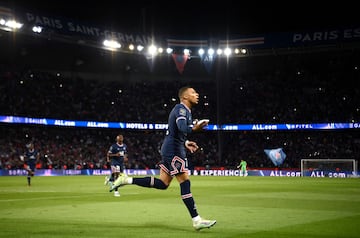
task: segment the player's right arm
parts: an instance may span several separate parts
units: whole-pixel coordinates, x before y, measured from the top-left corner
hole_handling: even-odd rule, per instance
[[[207,121],[203,121],[200,123],[196,123],[193,125],[188,125],[186,119],[184,118],[178,118],[176,122],[177,126],[179,130],[185,133],[189,133],[202,130],[204,129],[204,127],[208,125],[208,123]]]
[[[199,148],[196,142],[187,140],[185,142],[185,147],[192,153],[196,152]]]
[[[204,126],[205,128],[208,124],[208,121],[206,121],[202,120],[198,122],[192,127],[192,131],[200,131],[204,129]]]

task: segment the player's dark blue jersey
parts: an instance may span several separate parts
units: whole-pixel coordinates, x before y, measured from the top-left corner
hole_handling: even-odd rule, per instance
[[[108,153],[115,154],[119,153],[120,151],[120,156],[114,156],[110,157],[111,159],[111,165],[117,165],[122,166],[124,161],[124,158],[127,153],[127,148],[126,144],[118,145],[120,144],[116,143],[112,145],[111,145],[109,149]]]
[[[35,149],[31,150],[27,150],[25,153],[25,162],[33,172],[35,169],[38,153],[39,152]]]
[[[185,159],[186,155],[185,142],[187,138],[187,134],[192,132],[192,125],[193,127],[192,119],[192,115],[190,109],[183,104],[181,102],[180,104],[176,104],[172,110],[169,115],[168,122],[168,130],[166,131],[166,135],[163,143],[161,149],[161,155],[164,157],[168,157],[173,158],[174,156],[178,156]]]

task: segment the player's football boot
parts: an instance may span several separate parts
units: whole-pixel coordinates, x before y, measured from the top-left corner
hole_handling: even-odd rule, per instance
[[[115,180],[110,188],[109,192],[111,192],[116,188],[122,186],[126,184],[126,179],[129,177],[125,174],[123,174],[120,176]]]
[[[200,220],[196,221],[193,222],[193,227],[198,231],[205,228],[209,228],[215,225],[216,224],[216,220],[208,220],[201,218]]]

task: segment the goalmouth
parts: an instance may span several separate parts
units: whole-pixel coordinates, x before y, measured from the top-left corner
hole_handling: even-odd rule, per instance
[[[357,161],[354,159],[301,159],[301,177],[337,177],[341,178],[354,177],[358,177]]]

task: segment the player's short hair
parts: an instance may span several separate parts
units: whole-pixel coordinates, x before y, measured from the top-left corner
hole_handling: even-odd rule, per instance
[[[183,86],[185,87],[181,87],[178,92],[178,96],[180,100],[181,99],[185,92],[190,88],[193,88],[189,86]]]

